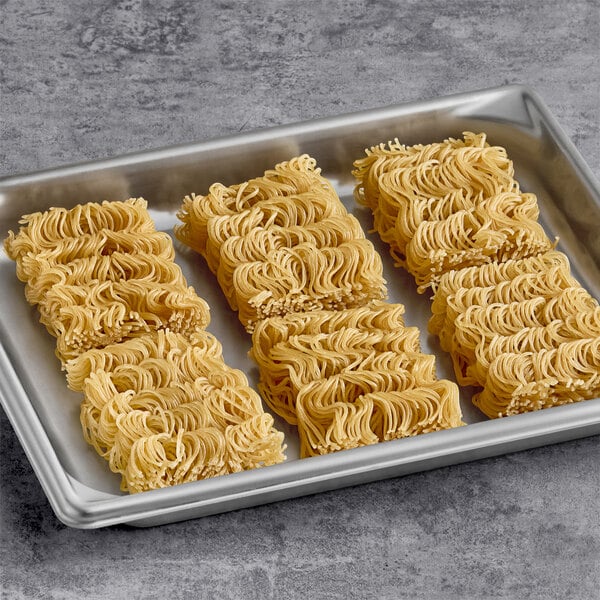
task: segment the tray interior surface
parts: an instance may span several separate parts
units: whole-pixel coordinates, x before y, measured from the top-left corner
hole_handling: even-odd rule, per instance
[[[462,131],[486,131],[490,143],[504,146],[515,165],[516,175],[523,189],[538,195],[542,223],[550,235],[559,237],[559,248],[569,255],[575,274],[594,296],[600,297],[600,249],[595,231],[600,227],[598,192],[581,174],[578,162],[558,144],[551,127],[525,89],[512,87],[444,99],[275,129],[197,145],[174,148],[0,180],[0,235],[3,239],[9,229],[17,230],[20,215],[54,206],[71,206],[83,202],[145,196],[158,229],[171,233],[183,195],[193,192],[202,193],[216,180],[230,185],[260,174],[274,164],[306,152],[315,157],[324,175],[333,182],[343,202],[368,231],[372,223],[369,211],[357,205],[353,198],[352,162],[363,155],[364,148],[395,138],[406,144],[427,143],[461,135]],[[76,483],[80,494],[88,499],[120,498],[119,477],[109,471],[108,466],[83,439],[79,422],[80,394],[69,391],[54,352],[55,341],[38,321],[37,311],[24,300],[23,284],[16,279],[14,264],[0,252],[0,340],[64,472]],[[246,356],[252,340],[240,324],[202,258],[175,242],[177,260],[188,280],[211,307],[212,322],[208,328],[221,340],[227,363],[246,372],[251,384],[256,384],[258,375],[255,364]],[[430,305],[429,294],[418,295],[411,275],[395,267],[386,247],[375,234],[368,234],[383,258],[390,301],[404,303],[406,324],[420,328],[422,351],[436,355],[437,377],[455,380],[449,356],[440,350],[437,339],[427,333]],[[461,405],[467,426],[488,420],[470,403],[471,389],[461,388]],[[295,430],[277,417],[276,424],[286,435],[288,463],[298,461],[298,438]]]

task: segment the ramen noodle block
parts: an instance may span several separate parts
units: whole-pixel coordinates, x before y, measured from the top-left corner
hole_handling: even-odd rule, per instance
[[[260,396],[249,386],[245,374],[226,365],[220,353],[220,345],[208,334],[196,334],[192,340],[171,332],[157,331],[144,338],[143,346],[135,339],[84,354],[68,364],[70,382],[82,381],[81,370],[86,374],[83,383],[84,400],[81,406],[81,420],[85,439],[108,461],[112,471],[122,475],[122,490],[133,493],[278,463],[284,460],[283,434],[274,429],[272,416],[264,412]]]
[[[386,291],[381,258],[364,234],[357,220],[349,214],[329,181],[323,177],[313,158],[303,155],[277,165],[262,176],[230,187],[215,182],[205,196],[193,194],[185,198],[178,214],[181,224],[175,227],[175,237],[203,255],[215,275],[232,309],[236,310],[243,325],[250,333],[259,321],[270,317],[322,309],[342,309],[358,306],[371,300],[386,298]]]
[[[269,318],[259,323],[253,334],[253,346],[250,353],[259,365],[260,380],[259,389],[270,408],[299,429],[302,456],[311,456],[462,425],[457,385],[452,382],[436,379],[434,356],[420,352],[419,333],[416,328],[403,326],[403,305],[374,302],[370,305],[344,310],[321,310],[308,313],[293,313],[280,317]]]
[[[478,277],[478,282],[489,283],[491,278],[499,282],[495,285],[475,285],[474,273],[450,272],[443,277],[434,298],[434,313],[430,320],[429,330],[439,336],[442,348],[451,353],[458,382],[464,385],[473,385],[483,389],[474,395],[473,402],[489,417],[509,415],[600,396],[598,343],[600,339],[600,305],[572,276],[565,255],[518,260],[510,266],[514,274],[514,279],[503,279],[508,270],[497,264],[497,274],[493,278],[491,266],[486,265],[486,273]],[[552,265],[544,271],[537,270],[540,263]]]

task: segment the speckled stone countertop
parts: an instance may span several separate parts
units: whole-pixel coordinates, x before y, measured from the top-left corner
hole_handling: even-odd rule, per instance
[[[600,176],[600,14],[595,1],[556,2],[384,1],[291,1],[219,2],[112,0],[70,2],[43,0],[0,0],[0,175],[8,175],[129,152],[206,139],[247,130],[511,83],[527,83],[539,93],[596,176]],[[600,597],[600,437],[595,437],[231,513],[147,529],[118,526],[90,531],[67,528],[56,519],[4,413],[0,410],[0,580],[2,599],[120,599],[155,598],[240,599],[337,598],[485,599],[490,598],[583,599]]]

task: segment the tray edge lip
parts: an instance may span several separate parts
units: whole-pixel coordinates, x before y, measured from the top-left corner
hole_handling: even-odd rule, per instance
[[[60,521],[68,526],[77,527],[80,520],[77,516],[85,512],[85,502],[76,494],[49,438],[19,379],[1,339],[0,340],[0,372],[11,377],[0,378],[0,403],[27,458],[53,510]],[[10,402],[8,398],[9,393],[17,397],[17,402]]]
[[[568,157],[587,185],[588,189],[594,192],[595,199],[598,206],[600,206],[600,181],[591,168],[581,153],[567,134],[547,105],[541,96],[534,88],[527,85],[520,85],[522,92],[523,98],[530,97],[539,113],[542,120],[551,127],[549,129],[553,139],[561,153]]]

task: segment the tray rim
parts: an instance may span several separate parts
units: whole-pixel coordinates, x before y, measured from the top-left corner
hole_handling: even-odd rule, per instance
[[[0,344],[0,402],[58,519],[66,525],[78,528],[95,528],[118,524],[151,525],[175,520],[212,514],[410,473],[600,433],[600,398],[519,415],[469,424],[464,427],[379,444],[254,470],[132,495],[115,496],[104,500],[88,500],[77,491],[72,479],[63,468],[49,438],[18,377],[2,340]],[[71,174],[97,171],[143,162],[149,162],[242,143],[263,141],[314,130],[339,127],[350,120],[375,121],[388,117],[433,110],[437,106],[459,106],[485,94],[515,94],[534,105],[560,152],[569,158],[579,177],[592,193],[600,207],[600,187],[588,165],[535,91],[528,86],[512,84],[354,112],[228,135],[198,142],[181,144],[126,154],[105,159],[87,161],[0,178],[0,189],[62,177]]]

